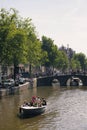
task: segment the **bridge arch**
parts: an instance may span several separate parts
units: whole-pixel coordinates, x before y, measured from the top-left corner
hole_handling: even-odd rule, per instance
[[[60,82],[60,86],[67,86],[67,81],[73,77],[76,78],[78,78],[82,81],[83,85],[83,86],[87,86],[87,75],[59,75],[57,76],[53,76],[45,77],[41,77],[37,79],[37,86],[51,86],[52,85],[52,81],[55,79],[56,79]]]
[[[86,84],[87,84],[87,81],[84,79],[87,78],[87,76],[85,77],[81,75],[63,75],[55,77],[59,80],[60,84],[60,86],[82,86]]]
[[[60,86],[60,81],[57,79],[53,79],[51,84],[53,85],[51,86]]]
[[[71,76],[73,77],[70,77],[67,81],[66,85],[69,86],[83,86],[83,83],[81,79],[77,77]]]

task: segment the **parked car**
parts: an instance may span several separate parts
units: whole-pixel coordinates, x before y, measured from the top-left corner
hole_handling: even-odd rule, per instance
[[[15,82],[14,79],[6,79],[4,82],[3,80],[2,87],[7,88],[7,87],[11,87],[15,86]]]
[[[19,80],[17,79],[15,79],[15,86],[19,86]]]
[[[19,83],[21,84],[25,83],[25,78],[21,77],[19,79]]]

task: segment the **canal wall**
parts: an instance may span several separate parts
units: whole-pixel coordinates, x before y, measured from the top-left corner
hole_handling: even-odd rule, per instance
[[[26,84],[22,84],[18,86],[4,89],[5,88],[1,88],[0,91],[0,98],[10,95],[12,95],[20,92],[21,91],[22,91],[29,88],[29,82],[24,83]]]
[[[1,88],[0,91],[0,98],[10,95],[12,95],[20,92],[25,90],[26,88],[27,90],[32,87],[37,87],[37,78],[33,78],[32,80],[32,84],[31,82],[27,82],[18,86],[13,87],[9,88],[5,89],[7,88]]]

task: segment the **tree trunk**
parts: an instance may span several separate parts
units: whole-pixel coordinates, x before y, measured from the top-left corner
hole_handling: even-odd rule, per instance
[[[17,75],[19,75],[19,67],[18,66],[14,64],[14,80],[15,80]]]
[[[32,68],[31,64],[29,64],[29,67],[30,79],[32,75]]]

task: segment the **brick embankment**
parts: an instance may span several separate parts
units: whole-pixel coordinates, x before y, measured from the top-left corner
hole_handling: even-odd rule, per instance
[[[23,84],[21,84],[18,86],[13,87],[5,89],[1,88],[0,91],[0,98],[4,97],[5,96],[15,94],[21,91],[25,91],[24,90],[29,88],[30,87],[36,87],[37,85],[37,79],[35,78],[34,77],[33,82],[32,86],[30,82],[27,82]]]
[[[23,90],[28,89],[29,85],[29,82],[25,82],[27,83],[21,84],[21,85],[10,88],[5,89],[1,88],[0,91],[0,98],[1,98],[8,95],[14,94]]]
[[[35,78],[34,77],[33,82],[32,86],[30,82],[27,82],[23,84],[21,84],[18,86],[13,87],[5,89],[1,88],[0,91],[0,98],[4,97],[5,96],[15,94],[19,92],[29,88],[30,87],[36,87],[37,85],[37,79]]]

